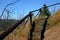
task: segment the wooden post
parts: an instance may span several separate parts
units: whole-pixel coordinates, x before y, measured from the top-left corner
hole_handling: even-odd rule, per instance
[[[30,12],[30,24],[32,28],[32,13],[32,12]],[[32,40],[32,30],[31,32],[32,29],[31,27],[30,34],[30,38],[27,40]]]
[[[38,18],[39,20],[42,16],[42,10],[41,7],[39,11],[40,13]]]

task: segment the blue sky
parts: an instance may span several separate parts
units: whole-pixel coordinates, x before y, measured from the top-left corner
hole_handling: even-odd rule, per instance
[[[27,14],[31,11],[42,7],[45,2],[46,1],[47,6],[48,5],[60,2],[60,0],[25,0],[21,0],[15,4],[8,7],[7,9],[11,11],[14,10],[14,11],[12,12],[16,14],[10,14],[10,17],[15,19],[20,18],[21,18]],[[0,16],[2,12],[2,11],[7,4],[13,2],[17,0],[0,0]],[[54,8],[59,9],[60,7],[60,5],[58,5],[56,6],[51,7],[49,8],[52,12]],[[6,13],[5,11],[4,16]]]

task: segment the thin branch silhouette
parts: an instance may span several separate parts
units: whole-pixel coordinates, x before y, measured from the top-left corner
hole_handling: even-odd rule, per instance
[[[21,0],[18,0],[12,3],[7,4],[3,10],[1,15],[0,18],[0,20],[3,15],[5,11],[9,6],[14,4],[18,2],[19,1]]]

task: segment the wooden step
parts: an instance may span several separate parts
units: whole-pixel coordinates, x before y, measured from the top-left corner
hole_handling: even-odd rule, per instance
[[[43,20],[39,21],[41,20],[37,21],[36,23],[41,23],[45,21]]]
[[[41,31],[43,27],[44,21],[45,23],[45,18],[41,19],[39,19],[35,24],[34,32],[31,34],[33,35],[32,40],[40,40],[41,36]]]
[[[32,40],[40,40],[39,36],[38,38],[34,37],[33,37]]]
[[[40,32],[36,33],[34,31],[33,36],[34,37],[40,37],[41,33],[40,35]]]
[[[34,29],[36,32],[40,32],[42,29]]]

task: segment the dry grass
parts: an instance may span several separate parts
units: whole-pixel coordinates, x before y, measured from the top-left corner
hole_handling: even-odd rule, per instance
[[[45,35],[44,40],[60,40],[60,23],[56,24],[55,26],[53,26],[45,32],[44,37]]]
[[[21,26],[17,28],[4,39],[5,40],[28,40],[28,39],[30,35],[29,36],[31,27],[29,20],[25,27],[23,26]],[[48,23],[47,29],[51,27],[51,28],[56,25],[60,23],[60,18],[59,20],[60,16],[60,10],[58,10],[54,15],[49,18]],[[33,21],[37,22],[37,19],[35,18],[33,18]],[[45,35],[47,35],[46,33]]]
[[[48,20],[49,26],[48,27],[50,28],[47,30],[46,31],[44,35],[45,35],[44,40],[60,40],[60,11],[59,9],[56,13],[55,11],[55,14],[49,18],[49,22]]]
[[[48,20],[48,27],[47,25],[48,29],[53,26],[59,23],[60,23],[60,10],[58,10],[58,11],[54,13],[55,14],[51,16]]]
[[[25,28],[24,26],[19,26],[21,27],[17,28],[4,39],[5,40],[28,40],[31,27],[30,24],[29,20],[26,25],[25,24]]]

